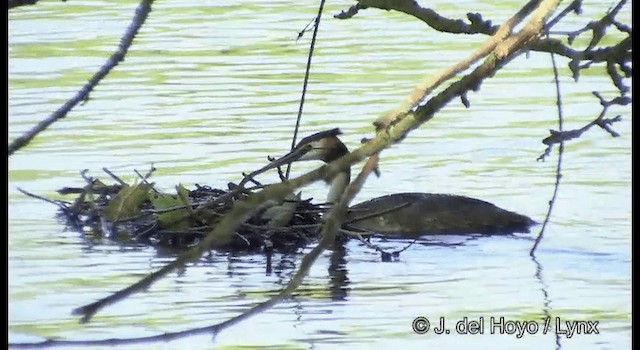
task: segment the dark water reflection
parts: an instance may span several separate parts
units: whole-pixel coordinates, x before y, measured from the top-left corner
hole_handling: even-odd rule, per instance
[[[335,243],[331,251],[330,264],[328,268],[329,280],[329,288],[332,301],[343,301],[348,297],[350,290],[350,282],[348,275],[347,259],[348,255],[346,247],[346,242],[342,239],[339,238]]]

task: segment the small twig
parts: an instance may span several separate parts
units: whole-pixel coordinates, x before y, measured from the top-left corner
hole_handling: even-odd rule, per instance
[[[617,117],[611,118],[606,118],[602,119],[595,124],[597,125],[606,131],[612,136],[615,137],[619,137],[620,135],[619,133],[612,129],[611,129],[610,125],[615,122],[618,122],[622,120],[622,116],[620,115],[615,116]]]
[[[315,19],[314,29],[310,45],[307,63],[306,65],[305,72],[298,113],[292,139],[291,150],[293,150],[295,146],[296,142],[302,115],[310,72],[312,59],[321,18],[325,2],[325,0],[320,0],[320,4],[318,9],[318,13]],[[285,178],[288,180],[291,168],[291,163],[288,163],[285,173]]]
[[[58,194],[62,195],[75,194],[79,194],[84,192],[85,190],[84,188],[70,187],[64,187],[58,190],[57,189]]]
[[[619,115],[613,118],[604,118],[610,106],[615,105],[626,105],[632,102],[629,97],[617,97],[610,101],[605,100],[597,91],[592,92],[599,100],[603,108],[599,115],[592,121],[581,128],[564,131],[549,130],[551,135],[543,139],[542,143],[548,146],[544,153],[537,160],[543,160],[549,155],[552,145],[555,144],[565,142],[579,137],[594,126],[598,126],[609,133],[612,137],[619,137],[620,135],[609,126],[612,124],[621,121],[622,117]]]
[[[562,11],[556,16],[547,23],[544,30],[548,33],[549,29],[553,27],[556,24],[563,18],[568,14],[571,12],[577,13],[581,13],[582,0],[574,0]]]
[[[251,246],[251,245],[248,239],[244,237],[244,236],[237,232],[235,232],[235,234],[236,236],[241,238],[247,245],[248,247]]]
[[[280,181],[283,182],[287,179],[283,171],[282,170],[280,165],[279,164],[276,168]],[[266,158],[271,162],[275,161],[276,159],[276,158],[269,156]]]
[[[87,177],[88,169],[84,169],[80,171],[80,173],[81,177],[85,180],[90,187],[91,188],[93,187],[95,179],[91,177]]]
[[[34,194],[20,188],[17,188],[20,192],[30,197],[37,199],[56,205],[66,213],[68,209],[67,205],[64,204],[64,202],[60,202],[55,200],[51,200],[47,198]]]
[[[150,170],[144,175],[143,175],[136,169],[134,169],[134,171],[138,176],[141,179],[142,183],[149,185],[152,190],[156,193],[160,193],[153,185],[152,183],[148,182],[148,179],[156,169],[153,165],[152,165]]]
[[[117,182],[121,185],[123,186],[127,185],[126,182],[125,182],[116,175],[110,171],[110,170],[105,167],[103,167],[102,170],[115,180]]]
[[[625,4],[627,0],[622,0],[614,7],[609,9],[603,17],[596,21],[592,21],[590,22],[582,28],[572,32],[567,33],[570,43],[579,35],[587,31],[592,31],[592,37],[590,42],[586,48],[585,51],[589,50],[596,46],[606,34],[606,29],[614,24],[615,17]],[[626,32],[623,29],[622,32]]]
[[[149,185],[151,185],[147,180],[153,173],[156,169],[153,165],[152,165],[149,171],[144,175],[143,175],[136,169],[134,169],[134,171],[143,182]]]
[[[399,250],[394,252],[394,253],[399,255],[402,252],[406,250],[412,246],[416,241],[417,243],[417,239],[411,240],[413,241],[408,244],[408,245],[403,248]]]
[[[148,171],[144,176],[144,179],[148,179],[157,169],[155,167],[153,163],[152,163],[149,170]]]
[[[529,255],[534,258],[535,252],[538,246],[543,239],[546,226],[550,219],[559,188],[561,177],[562,158],[564,150],[564,143],[561,140],[558,153],[558,160],[556,172],[556,180],[552,197],[549,203],[549,207],[541,228],[533,246],[530,251]],[[551,55],[551,59],[553,70],[557,98],[558,124],[559,132],[562,132],[563,128],[563,119],[562,102],[560,85],[555,57],[552,53]]]
[[[245,179],[250,182],[254,184],[255,186],[259,186],[263,187],[263,185],[261,183],[254,179],[252,175],[251,174],[247,174],[243,172],[241,173],[244,179],[243,180]]]
[[[356,238],[363,244],[369,248],[374,250],[380,254],[380,258],[383,262],[387,262],[391,261],[392,255],[376,245],[374,245],[362,236],[364,234],[373,234],[373,232],[368,232],[366,233],[362,232],[358,232],[341,229],[340,231]]]
[[[363,235],[368,235],[366,236],[372,235],[376,232],[368,230],[357,231],[346,229],[342,227],[339,232],[348,236],[354,237],[360,239],[358,240],[363,240],[365,239]]]
[[[632,34],[632,31],[631,27],[621,23],[618,21],[614,19],[613,18],[612,23],[619,31],[630,35]]]
[[[143,238],[148,238],[149,235],[153,233],[153,231],[157,229],[159,227],[157,223],[155,221],[150,227],[143,231],[135,235],[134,238],[135,240],[139,240]]]
[[[624,78],[618,71],[616,67],[616,62],[609,60],[606,65],[607,72],[611,80],[614,85],[620,92],[624,96],[628,92],[630,88],[624,82]]]
[[[251,193],[253,191],[257,190],[262,189],[268,185],[254,185],[256,186],[246,188],[245,191],[247,193]]]
[[[349,7],[347,11],[342,10],[339,14],[335,14],[333,17],[337,19],[348,19],[353,17],[358,13],[361,8],[360,3],[357,3]]]
[[[403,248],[392,252],[388,252],[379,246],[375,245],[370,242],[370,236],[375,235],[375,231],[366,230],[359,232],[341,228],[340,231],[342,233],[356,238],[362,243],[366,246],[380,253],[381,255],[381,261],[385,262],[389,262],[395,259],[399,258],[400,253],[406,250],[414,244],[418,240],[415,239]],[[369,236],[365,239],[362,235],[366,235]]]
[[[536,157],[536,161],[544,161],[550,154],[553,148],[553,146],[552,144],[547,146],[542,154],[537,158]]]
[[[311,29],[308,29],[313,23],[315,28],[315,26],[316,18],[314,17],[298,34],[296,39],[296,43],[304,34],[305,33]]]

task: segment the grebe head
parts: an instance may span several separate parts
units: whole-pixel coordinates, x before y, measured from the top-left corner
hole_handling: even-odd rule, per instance
[[[284,165],[298,161],[319,160],[328,163],[343,156],[349,152],[347,148],[337,136],[342,134],[338,127],[334,129],[323,131],[306,137],[299,141],[293,150],[287,154],[273,161],[255,173],[261,173],[265,171],[279,166]]]
[[[337,128],[324,131],[305,137],[301,140],[292,151],[251,174],[253,176],[282,165],[289,164],[297,161],[318,160],[328,163],[343,156],[349,152],[346,146],[342,143],[338,137],[342,132]],[[334,177],[331,181],[331,187],[327,199],[327,203],[335,203],[340,197],[350,180],[350,169],[347,169]]]
[[[338,128],[324,131],[303,138],[289,154],[283,157],[291,156],[291,161],[320,160],[327,163],[339,158],[350,151],[346,147],[337,136],[342,134]]]

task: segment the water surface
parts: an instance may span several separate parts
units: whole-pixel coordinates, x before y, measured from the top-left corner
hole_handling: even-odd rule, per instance
[[[184,271],[171,274],[148,290],[98,314],[90,324],[80,325],[69,311],[126,286],[174,258],[151,247],[122,247],[112,242],[87,240],[55,219],[55,207],[20,194],[17,187],[55,198],[59,187],[83,185],[79,170],[102,176],[103,166],[130,180],[154,164],[158,169],[153,178],[159,188],[170,190],[179,182],[191,187],[196,183],[220,187],[265,164],[267,155],[280,155],[288,149],[299,101],[310,32],[296,42],[297,33],[315,16],[315,6],[285,1],[241,1],[230,7],[211,0],[194,6],[187,1],[158,2],[125,60],[93,92],[88,103],[78,107],[9,159],[8,235],[9,257],[9,342],[27,342],[45,338],[88,339],[143,336],[207,325],[227,319],[274,294],[288,281],[306,250],[290,255],[275,255],[273,274],[266,275],[263,255],[217,253]],[[567,145],[562,182],[553,215],[534,263],[528,255],[533,235],[476,238],[458,237],[424,239],[406,250],[395,263],[381,263],[379,254],[353,240],[342,250],[324,253],[294,298],[219,335],[213,344],[208,336],[192,337],[167,344],[151,344],[149,348],[273,347],[278,348],[381,348],[387,346],[410,348],[556,348],[554,334],[496,334],[468,335],[455,333],[455,321],[505,316],[509,320],[541,322],[546,303],[552,316],[565,320],[599,321],[599,334],[561,336],[562,349],[620,349],[631,348],[631,108],[612,109],[624,119],[613,127],[623,135],[616,139],[596,128]],[[369,180],[356,201],[401,191],[454,193],[479,198],[543,221],[553,189],[556,155],[541,163],[535,160],[544,150],[541,140],[557,125],[554,88],[548,55],[521,56],[470,96],[470,110],[455,101],[404,141],[381,154],[382,178]],[[370,9],[345,22],[330,17],[351,3],[328,3],[320,31],[300,135],[340,126],[345,144],[354,149],[363,136],[371,136],[371,121],[397,106],[416,83],[466,56],[485,38],[439,34],[403,14]],[[9,140],[14,139],[62,105],[98,69],[115,48],[137,4],[133,1],[50,2],[9,11]],[[579,128],[597,116],[601,109],[590,91],[597,89],[610,99],[616,92],[603,73],[584,74],[577,84],[570,78],[565,60],[560,59],[566,128]],[[444,15],[461,17],[472,8],[500,24],[520,6],[515,0],[495,5],[474,1],[455,3],[440,1],[429,3]],[[419,315],[436,322],[442,316],[452,330],[450,335],[414,334],[410,323]],[[567,23],[584,23],[607,10],[609,2],[586,3],[584,15]],[[326,187],[317,183],[305,189],[303,195],[323,200]],[[373,241],[389,251],[403,248],[407,241]],[[293,171],[297,175],[319,164],[299,164]]]

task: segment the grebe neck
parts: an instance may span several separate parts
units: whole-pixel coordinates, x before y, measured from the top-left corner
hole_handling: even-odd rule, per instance
[[[347,187],[350,181],[350,171],[348,168],[347,170],[339,173],[331,180],[329,192],[327,198],[327,202],[333,205],[337,203],[340,199],[342,195]]]

